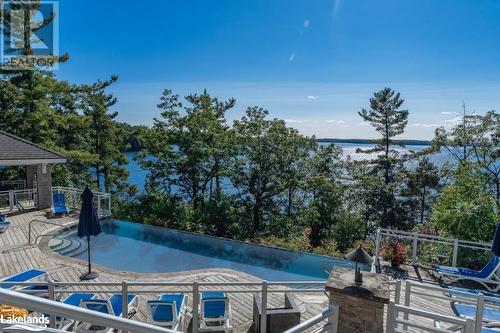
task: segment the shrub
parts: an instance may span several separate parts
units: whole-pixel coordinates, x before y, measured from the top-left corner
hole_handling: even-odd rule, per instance
[[[397,240],[391,242],[383,244],[380,251],[380,255],[384,261],[390,261],[392,266],[398,266],[404,263],[406,259],[407,248],[405,246],[401,241]]]

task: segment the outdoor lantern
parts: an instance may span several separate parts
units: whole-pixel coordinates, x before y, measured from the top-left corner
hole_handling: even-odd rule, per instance
[[[358,263],[365,264],[371,264],[373,261],[372,257],[365,251],[361,245],[359,245],[359,247],[345,255],[345,257],[344,258],[355,262],[355,277],[354,281],[356,286],[361,286],[363,282],[362,279],[362,274],[360,268],[358,267]]]

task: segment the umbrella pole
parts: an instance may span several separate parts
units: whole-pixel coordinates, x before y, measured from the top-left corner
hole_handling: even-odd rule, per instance
[[[88,273],[90,276],[91,272],[91,265],[90,248],[90,235],[87,236],[88,248]]]
[[[88,272],[80,276],[80,279],[83,280],[90,280],[94,279],[98,277],[98,273],[96,272],[92,272],[91,269],[90,244],[90,235],[88,235],[87,237],[88,249],[87,247],[88,257]]]

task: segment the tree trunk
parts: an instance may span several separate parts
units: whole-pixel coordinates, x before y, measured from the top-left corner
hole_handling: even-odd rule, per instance
[[[425,211],[426,193],[426,188],[424,185],[421,195],[421,210],[420,219],[420,223],[423,224],[424,220]]]
[[[259,232],[260,230],[261,219],[260,218],[261,208],[261,204],[260,199],[256,200],[256,202],[253,207],[253,226],[254,232]]]

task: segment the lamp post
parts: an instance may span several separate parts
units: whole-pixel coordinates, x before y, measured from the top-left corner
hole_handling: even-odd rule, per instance
[[[358,268],[358,263],[365,264],[369,264],[373,263],[373,259],[372,258],[364,249],[360,244],[359,247],[346,254],[344,258],[355,262],[355,276],[354,281],[356,286],[361,286],[363,282],[362,275],[362,273],[359,267]]]

